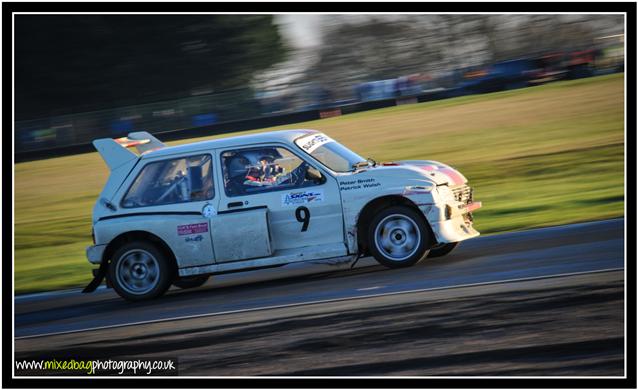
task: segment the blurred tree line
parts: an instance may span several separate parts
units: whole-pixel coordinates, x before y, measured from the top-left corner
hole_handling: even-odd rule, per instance
[[[281,35],[273,15],[16,15],[15,20],[15,48],[16,120],[142,104],[200,95],[217,96],[221,100],[208,109],[220,115],[221,120],[258,115],[263,108],[265,113],[296,109],[316,103],[323,94],[327,100],[352,98],[354,85],[367,81],[389,79],[413,74],[424,75],[423,80],[452,80],[454,70],[556,51],[590,49],[595,38],[605,34],[622,33],[624,25],[623,15],[497,15],[446,14],[368,15],[318,15],[321,40],[320,46],[290,48]],[[304,23],[302,14],[296,23]]]
[[[17,120],[109,108],[236,89],[245,91],[246,99],[254,96],[248,87],[255,72],[262,71],[285,59],[286,49],[271,15],[15,15],[15,103]]]
[[[322,15],[322,43],[316,53],[307,54],[315,57],[315,63],[306,70],[306,77],[322,85],[330,85],[335,93],[343,98],[351,94],[352,85],[359,82],[394,78],[404,75],[419,73],[434,76],[457,69],[563,50],[581,50],[592,47],[595,37],[610,33],[623,33],[624,21],[622,15],[498,15],[441,14],[436,15]]]

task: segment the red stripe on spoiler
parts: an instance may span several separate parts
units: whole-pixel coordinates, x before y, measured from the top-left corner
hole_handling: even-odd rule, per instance
[[[116,138],[115,140],[117,143],[126,148],[144,144],[148,143],[151,141],[149,139],[139,140],[132,140],[126,137]]]

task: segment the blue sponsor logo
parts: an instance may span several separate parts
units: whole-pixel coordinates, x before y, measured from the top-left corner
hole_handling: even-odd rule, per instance
[[[319,191],[304,191],[302,192],[290,193],[283,195],[283,205],[290,205],[303,204],[313,202],[323,201],[323,192]]]

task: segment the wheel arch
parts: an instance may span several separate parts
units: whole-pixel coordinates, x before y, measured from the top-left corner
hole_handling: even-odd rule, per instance
[[[374,199],[368,202],[362,209],[358,216],[356,224],[358,252],[363,255],[369,255],[367,231],[370,224],[375,214],[384,209],[393,206],[399,205],[406,206],[422,214],[417,205],[412,200],[400,195],[386,195]],[[423,218],[428,228],[431,232],[431,228],[427,219],[424,215]]]
[[[111,240],[105,249],[102,258],[102,262],[110,261],[113,255],[119,247],[129,242],[138,241],[147,241],[157,246],[157,248],[165,254],[176,272],[178,268],[177,261],[175,255],[166,242],[156,235],[147,231],[137,230],[122,233]]]

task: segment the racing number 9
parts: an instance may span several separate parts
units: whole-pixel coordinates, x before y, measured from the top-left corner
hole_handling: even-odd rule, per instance
[[[310,212],[308,208],[304,206],[299,206],[295,211],[295,216],[298,222],[299,222],[303,223],[301,231],[303,232],[307,231],[310,219]]]

